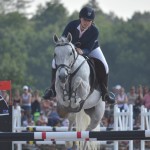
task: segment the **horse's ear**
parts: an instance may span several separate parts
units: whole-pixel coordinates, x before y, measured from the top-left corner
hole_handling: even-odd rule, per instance
[[[72,36],[70,32],[69,32],[67,36],[67,39],[70,43],[72,40]]]
[[[56,34],[53,36],[53,39],[54,43],[57,43],[59,39],[58,38]]]

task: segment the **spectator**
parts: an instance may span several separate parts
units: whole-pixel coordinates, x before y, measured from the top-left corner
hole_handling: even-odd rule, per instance
[[[137,95],[139,100],[140,98],[141,104],[143,100],[143,90],[142,85],[139,85],[137,89]]]
[[[44,113],[46,116],[52,111],[52,109],[54,102],[49,100],[42,100],[41,103],[41,109]]]
[[[69,127],[69,122],[68,118],[64,118],[62,121],[61,125],[65,127]]]
[[[41,109],[41,102],[40,104],[41,100],[41,97],[39,95],[39,91],[37,90],[35,90],[33,94],[31,107],[31,111],[34,119],[35,124],[36,123],[38,118],[39,118]]]
[[[21,97],[21,101],[22,109],[24,109],[25,113],[25,115],[30,115],[31,113],[31,100],[32,96],[31,98],[31,93],[28,92],[28,86],[24,85],[26,86],[23,86],[23,93]]]
[[[149,87],[148,86],[144,86],[143,89],[143,96],[144,96],[148,93],[149,89]]]
[[[141,110],[141,105],[142,105],[140,97],[136,97],[138,98],[136,99],[133,107],[133,117],[135,121],[135,123],[137,119],[140,114]]]
[[[112,115],[111,114],[108,118],[108,128],[114,128],[114,116]]]
[[[31,115],[27,115],[27,121],[26,119],[23,123],[23,126],[34,126],[35,125]]]
[[[135,86],[132,86],[130,89],[129,93],[127,93],[128,100],[128,104],[132,104],[133,105],[134,104],[136,99],[137,99],[138,95],[137,96]]]
[[[34,115],[35,112],[40,112],[41,110],[41,105],[40,107],[41,103],[40,105],[41,99],[41,97],[39,95],[39,91],[37,90],[35,90],[33,95],[31,107],[32,111],[32,115]]]
[[[147,94],[144,96],[143,101],[144,106],[149,110],[150,108],[150,89]]]
[[[33,92],[31,87],[28,87],[28,93],[30,93],[31,95],[32,98],[32,91]]]
[[[52,110],[48,116],[48,125],[51,126],[60,126],[61,123],[61,119],[57,112],[57,107],[56,102],[55,104],[52,108]]]
[[[38,126],[46,126],[48,122],[48,118],[44,115],[44,111],[43,113],[41,110],[40,115],[36,123]]]
[[[3,97],[7,104],[9,104],[9,95],[6,90],[2,90],[1,93],[2,98]]]
[[[108,121],[108,117],[107,116],[103,116],[102,120],[101,121],[101,126],[104,127],[108,127],[109,123]]]
[[[117,96],[116,97],[117,104],[120,109],[121,112],[123,109],[126,110],[128,109],[128,104],[127,106],[128,100],[128,98],[126,92],[125,94],[125,89],[122,87],[121,87]]]
[[[112,89],[114,94],[116,95],[114,96],[117,96],[119,92],[120,88],[121,90],[121,85],[115,85],[117,86],[113,87],[113,89]]]
[[[21,126],[23,126],[23,124],[27,119],[27,117],[24,112],[24,109],[21,109]]]
[[[21,106],[21,98],[20,91],[17,89],[16,88],[13,98],[13,103],[14,105],[18,105]]]

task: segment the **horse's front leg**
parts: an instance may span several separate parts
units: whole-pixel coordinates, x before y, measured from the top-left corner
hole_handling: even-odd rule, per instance
[[[73,86],[72,87],[73,90],[71,98],[71,107],[74,108],[78,107],[80,105],[80,101],[83,100],[85,100],[87,97],[90,91],[89,81],[84,80],[80,77],[77,77],[75,81],[74,82]]]
[[[88,114],[90,118],[90,123],[87,128],[87,129],[85,130],[90,131],[94,129],[98,126],[99,126],[101,120],[104,114],[105,110],[105,102],[104,102],[101,100],[100,100],[97,105],[92,108],[84,110],[86,114]]]
[[[66,92],[65,89],[65,85],[61,84],[59,83],[61,82],[57,82],[60,80],[57,79],[55,83],[55,87],[57,95],[56,93],[56,95],[58,102],[59,100],[60,105],[67,107],[70,105],[70,100],[67,98],[69,97],[67,93],[64,92]]]
[[[73,127],[75,124],[76,118],[76,114],[74,113],[69,113],[68,117],[69,121],[68,131],[73,131]],[[66,144],[66,148],[70,148],[74,150],[76,150],[76,142],[71,142],[67,141]]]

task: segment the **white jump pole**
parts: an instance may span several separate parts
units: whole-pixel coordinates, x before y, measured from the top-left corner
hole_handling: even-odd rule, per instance
[[[65,143],[65,141],[14,141],[14,144],[19,144],[17,143],[22,144],[32,144],[30,145],[35,144],[42,144],[53,145],[57,145],[55,144],[60,145],[64,145]]]
[[[37,131],[43,131],[52,132],[56,131],[57,132],[61,132],[68,131],[68,127],[57,127],[43,126],[29,126],[25,127],[16,127],[14,128],[15,130],[20,132],[23,131],[28,131],[32,132]]]

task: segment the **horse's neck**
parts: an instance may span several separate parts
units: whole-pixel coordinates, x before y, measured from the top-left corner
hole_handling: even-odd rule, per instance
[[[77,59],[76,60],[76,61],[72,67],[72,72],[74,72],[82,63],[85,59],[82,55],[78,55]]]

